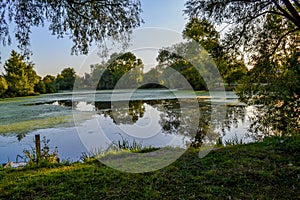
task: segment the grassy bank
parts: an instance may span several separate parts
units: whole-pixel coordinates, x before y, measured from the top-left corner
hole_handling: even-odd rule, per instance
[[[115,199],[300,199],[300,136],[291,138],[278,138],[268,139],[263,142],[244,145],[231,146],[212,151],[205,157],[200,160],[197,149],[190,149],[179,159],[171,165],[158,171],[140,174],[123,173],[107,167],[94,159],[84,163],[75,163],[67,165],[55,165],[44,168],[0,169],[0,199]]]

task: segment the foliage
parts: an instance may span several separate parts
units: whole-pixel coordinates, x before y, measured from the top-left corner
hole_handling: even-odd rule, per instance
[[[55,80],[55,84],[56,82],[57,89],[62,90],[72,90],[73,88],[74,83],[76,78],[76,73],[74,69],[69,67],[68,68],[64,68],[60,74],[58,74],[56,79]]]
[[[261,37],[264,42],[258,46],[258,52],[255,56],[256,61],[253,68],[241,83],[243,84],[238,87],[238,94],[244,102],[245,102],[249,105],[262,105],[256,109],[259,111],[257,112],[252,125],[252,129],[261,131],[267,134],[278,134],[280,135],[294,133],[299,133],[300,129],[300,89],[299,85],[300,75],[300,54],[299,50],[300,32],[294,33],[284,40],[282,50],[273,55],[272,52],[273,51],[272,46],[276,44],[284,28],[282,18],[277,16],[269,16],[269,20],[263,25],[268,27],[272,26],[272,32],[262,34]],[[272,33],[273,38],[267,36]]]
[[[81,81],[78,79],[76,83],[76,87],[81,88],[87,87],[93,89],[107,89],[120,88],[118,89],[125,88],[136,88],[142,82],[143,76],[143,65],[142,60],[137,58],[134,54],[130,52],[124,53],[113,53],[108,61],[93,65],[91,65],[91,74],[85,74]]]
[[[199,69],[194,66],[188,59],[192,54],[196,54],[195,56],[202,56],[197,54],[196,50],[193,52],[192,43],[181,43],[171,46],[173,47],[162,48],[164,49],[159,50],[159,54],[157,60],[159,63],[158,67],[161,72],[160,82],[167,83],[173,88],[183,88],[187,86],[183,83],[185,82],[180,81],[180,77],[176,77],[181,74],[189,83],[194,90],[202,90],[206,89],[206,84],[202,77],[206,76],[210,76],[208,71],[203,67],[205,64],[205,60],[201,60],[201,58],[199,58],[202,67]],[[192,52],[186,52],[190,49]],[[176,70],[179,74],[173,72]],[[189,57],[185,55],[190,54]],[[184,89],[189,89],[188,87]]]
[[[184,12],[190,16],[190,18],[199,17],[204,17],[219,25],[226,24],[229,26],[223,42],[228,51],[237,53],[241,51],[249,53],[256,52],[257,45],[260,45],[260,35],[269,30],[277,31],[271,27],[261,26],[267,21],[270,16],[281,17],[284,25],[282,28],[285,30],[281,32],[281,38],[287,38],[291,33],[299,32],[300,28],[300,19],[299,14],[300,8],[300,4],[298,0],[292,1],[286,0],[282,1],[274,0],[250,0],[252,1],[242,0],[237,2],[232,0],[188,0],[186,3],[186,9]],[[270,46],[274,51],[282,41],[276,38],[278,42]]]
[[[248,1],[244,0],[237,2],[230,0],[211,0],[207,1],[197,0],[189,0],[186,4],[186,8],[185,13],[189,14],[192,19],[196,16],[206,17],[216,24],[227,23],[229,27],[222,42],[227,51],[231,55],[236,56],[247,53],[249,64],[253,67],[244,79],[240,81],[241,85],[237,89],[240,99],[249,105],[258,105],[257,112],[253,118],[252,131],[261,131],[266,134],[279,134],[279,135],[299,133],[300,126],[299,107],[299,66],[300,62],[299,57],[300,19],[299,15],[300,9],[300,4],[298,0],[293,1],[261,0]]]
[[[47,75],[41,80],[43,81],[45,85],[46,93],[53,93],[57,92],[57,90],[56,77],[51,75]]]
[[[0,97],[2,97],[4,93],[5,93],[8,88],[8,86],[7,82],[4,77],[0,75]]]
[[[177,75],[171,72],[174,71],[169,69],[174,69],[177,71],[187,80],[194,90],[205,90],[206,86],[204,81],[199,72],[192,64],[183,58],[180,58],[171,53],[166,50],[161,50],[158,56],[158,60],[160,60],[160,64],[161,66],[165,65],[163,71],[161,78],[164,81],[169,81],[169,84],[175,88],[184,88],[185,85],[180,85],[180,81],[179,83],[180,78],[175,77],[173,77]]]
[[[172,69],[174,69],[180,73],[190,84],[195,90],[212,89],[216,87],[216,83],[220,83],[224,80],[229,84],[236,83],[246,72],[246,67],[242,59],[238,59],[237,57],[232,57],[224,51],[224,49],[219,42],[219,35],[213,26],[206,19],[200,20],[194,17],[186,26],[185,30],[183,31],[184,37],[191,39],[187,42],[174,45],[160,50],[157,59],[162,72],[165,68],[167,71],[163,73],[163,80],[170,76]],[[177,76],[175,79],[175,84],[179,84]]]
[[[109,38],[118,41],[127,41],[131,30],[139,26],[142,21],[140,17],[141,9],[139,0],[109,0],[105,1],[101,0],[77,1],[79,0],[57,1],[48,1],[43,0],[29,1],[22,0],[20,1],[7,0],[0,3],[0,24],[1,30],[0,35],[0,39],[3,45],[11,44],[10,28],[15,27],[15,38],[19,44],[18,46],[24,53],[28,53],[28,48],[30,45],[30,38],[31,28],[45,25],[49,23],[49,29],[51,33],[59,38],[67,36],[73,41],[72,53],[80,53],[87,54],[90,46],[95,43],[98,45],[104,45],[104,39]]]
[[[104,84],[104,88],[108,88],[111,89],[115,87],[116,86],[119,88],[136,88],[137,84],[141,82],[142,81],[143,65],[142,61],[141,59],[137,59],[135,55],[130,52],[126,52],[128,53],[123,53],[119,54],[115,53],[111,55],[110,59],[108,62],[108,66],[106,70],[101,78],[100,83],[102,79]]]
[[[159,67],[154,67],[156,68],[151,68],[148,72],[144,73],[143,74],[143,86],[142,84],[141,89],[154,88],[165,88],[164,86],[160,85],[159,81],[161,74],[161,73],[158,68]]]
[[[26,159],[29,159],[29,161],[27,161],[29,166],[36,165],[41,166],[53,163],[55,163],[59,162],[57,147],[51,152],[50,150],[49,143],[51,141],[44,136],[42,141],[43,145],[43,146],[41,149],[41,154],[39,155],[37,155],[36,149],[33,148],[30,152],[30,150],[24,150],[23,152],[25,155]]]
[[[193,39],[203,47],[209,54],[213,58],[222,77],[225,82],[229,84],[238,82],[246,73],[247,71],[246,65],[244,64],[243,60],[237,58],[230,55],[225,51],[223,46],[220,43],[220,36],[213,25],[209,21],[205,19],[193,18],[187,23],[182,35],[186,38]]]
[[[91,89],[95,89],[100,88],[100,84],[99,81],[101,77],[105,71],[107,67],[107,63],[101,62],[103,63],[94,64],[90,66],[91,73],[86,73],[84,77],[82,78],[83,80],[79,82],[85,83],[83,84],[83,88],[84,87]],[[76,86],[79,85],[78,80],[76,80]]]
[[[34,91],[40,94],[45,94],[46,92],[46,86],[44,82],[42,81],[40,81],[35,85],[34,90]]]
[[[268,138],[264,142],[227,147],[212,151],[205,158],[199,159],[197,149],[190,149],[174,163],[158,171],[138,174],[121,172],[108,167],[96,160],[89,160],[89,162],[53,167],[17,170],[13,169],[0,169],[0,199],[7,199],[120,199],[297,199],[299,195],[299,166],[300,138]],[[115,159],[121,163],[122,160]]]
[[[40,81],[40,78],[36,73],[33,68],[33,64],[31,63],[28,64],[24,62],[24,57],[14,51],[11,52],[11,57],[7,60],[4,67],[5,71],[4,77],[7,82],[8,86],[8,88],[6,92],[6,96],[10,97],[19,96],[24,96],[31,95],[35,94],[34,88],[36,84]]]
[[[235,133],[234,137],[230,138],[231,139],[224,140],[224,141],[223,143],[221,136],[220,139],[218,141],[218,146],[228,146],[239,145],[243,144],[243,143],[242,139],[239,139]]]
[[[195,40],[198,43],[207,51],[211,54],[211,56],[215,58],[219,56],[219,54],[222,54],[222,48],[219,42],[220,35],[219,34],[216,30],[214,26],[208,20],[204,19],[199,20],[198,18],[192,18],[186,25],[184,30],[183,33],[184,38],[187,38]]]

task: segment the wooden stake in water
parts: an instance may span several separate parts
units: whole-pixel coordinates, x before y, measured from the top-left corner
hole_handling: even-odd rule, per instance
[[[40,135],[38,134],[35,135],[35,139],[36,151],[37,161],[38,163],[41,153],[41,148],[40,139]]]

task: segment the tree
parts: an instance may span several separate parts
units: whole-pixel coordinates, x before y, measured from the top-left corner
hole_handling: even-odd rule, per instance
[[[46,91],[46,93],[53,93],[57,92],[56,81],[56,77],[51,75],[47,75],[43,78],[42,82],[44,82]]]
[[[280,17],[284,26],[278,38],[272,38],[277,41],[271,48],[273,49],[272,53],[274,54],[277,50],[280,44],[284,43],[284,38],[285,38],[294,33],[300,31],[300,18],[299,14],[300,10],[300,4],[299,0],[250,0],[252,1],[244,0],[237,1],[235,0],[188,0],[186,3],[186,9],[184,12],[192,18],[199,16],[204,17],[219,25],[224,24],[229,25],[229,32],[226,33],[224,42],[227,49],[236,53],[241,50],[250,53],[256,51],[256,45],[260,43],[260,38],[259,36],[271,27],[261,26],[264,22],[268,21],[270,16],[275,16]]]
[[[69,67],[62,70],[61,74],[58,74],[56,80],[57,86],[58,84],[58,89],[63,90],[71,90],[73,89],[74,81],[75,83],[76,74],[75,70],[72,68]]]
[[[158,69],[158,67],[154,67],[156,68],[152,68],[147,72],[143,74],[143,86],[141,86],[142,89],[155,88],[166,88],[162,86],[159,81],[162,73]]]
[[[271,46],[278,42],[276,40],[268,39],[268,43],[264,43],[258,46],[258,51],[254,58],[258,60],[254,63],[254,67],[249,71],[248,76],[244,77],[242,84],[238,88],[238,94],[242,101],[246,102],[249,105],[263,105],[257,108],[258,112],[257,112],[251,128],[255,131],[259,130],[267,134],[274,133],[281,135],[283,135],[299,133],[300,129],[300,63],[300,53],[299,49],[300,37],[300,33],[289,36],[282,51],[278,52],[274,55],[270,56],[272,50]],[[280,28],[278,24],[282,21],[276,16],[270,16],[269,20],[266,22],[265,26],[274,26],[278,28],[277,31],[273,31],[272,35],[280,34]],[[263,40],[268,37],[268,32],[261,36]]]
[[[187,8],[185,11],[190,17],[201,16],[206,17],[216,24],[228,23],[230,30],[226,33],[222,43],[232,55],[238,55],[243,53],[247,53],[249,58],[249,63],[254,67],[243,80],[243,84],[238,88],[240,99],[250,105],[259,105],[252,127],[256,130],[260,130],[268,134],[294,134],[299,133],[300,127],[299,101],[300,91],[299,85],[300,69],[300,56],[299,52],[300,36],[300,4],[299,0],[253,0],[249,1],[243,0],[239,1],[231,0],[188,0],[186,4]]]
[[[100,80],[99,81],[98,89],[112,89],[116,87],[121,88],[135,88],[139,85],[138,84],[142,82],[143,66],[142,60],[141,59],[137,59],[135,55],[134,54],[130,52],[125,52],[127,53],[113,53],[105,66],[107,66],[102,75]]]
[[[42,81],[40,81],[35,85],[34,90],[35,92],[41,94],[45,94],[47,91],[45,83]]]
[[[102,46],[104,39],[108,38],[117,41],[126,41],[129,37],[131,30],[139,26],[143,22],[140,16],[141,10],[141,6],[139,0],[69,0],[64,1],[52,0],[39,0],[31,1],[21,0],[17,1],[9,0],[0,2],[0,39],[3,45],[11,44],[10,28],[15,27],[15,38],[19,44],[18,46],[24,53],[28,53],[30,44],[30,35],[32,27],[44,26],[48,22],[51,33],[59,38],[67,36],[73,41],[72,53],[79,54],[77,53],[87,54],[91,45],[95,43]]]
[[[162,70],[167,69],[168,72],[163,72],[164,77],[161,79],[166,80],[173,81],[177,88],[181,88],[181,85],[184,84],[185,89],[191,89],[183,81],[179,81],[180,75],[176,73],[172,73],[173,77],[167,74],[175,70],[181,74],[189,83],[195,90],[212,89],[215,85],[215,83],[221,81],[219,72],[216,67],[214,62],[208,52],[195,41],[188,41],[190,42],[175,44],[170,47],[164,48],[160,50],[157,59]]]
[[[4,76],[7,82],[8,86],[6,93],[9,97],[20,96],[24,96],[31,95],[35,94],[34,88],[37,83],[39,82],[40,78],[36,73],[33,68],[33,64],[32,63],[28,63],[28,64],[24,62],[24,57],[14,51],[12,51],[11,56],[6,62],[4,67],[6,74],[5,72]]]
[[[89,83],[89,87],[92,89],[105,89],[105,88],[102,83],[103,82],[99,82],[100,79],[105,71],[106,71],[107,63],[106,63],[102,62],[104,63],[92,65],[90,66],[91,70],[91,75],[89,79],[87,80]]]
[[[8,85],[4,77],[0,75],[0,97],[3,97],[4,94],[8,88]]]
[[[204,19],[199,20],[198,18],[192,18],[186,25],[184,30],[183,33],[183,37],[186,38],[192,39],[199,43],[204,49],[210,53],[212,57],[216,58],[219,57],[223,54],[221,45],[219,43],[220,34],[217,32],[215,28],[208,20]]]
[[[167,80],[169,85],[175,88],[181,89],[182,88],[188,89],[190,88],[185,88],[186,86],[185,82],[179,81],[180,79],[181,78],[176,76],[183,76],[189,83],[193,89],[197,90],[201,90],[205,89],[205,83],[198,70],[189,62],[185,59],[174,52],[171,52],[165,49],[161,49],[157,58],[158,62],[159,60],[159,65],[160,65],[164,68],[161,77],[162,80],[166,82]],[[180,73],[179,74],[175,73],[172,73],[173,69]],[[178,48],[179,47],[181,45],[177,45]]]
[[[183,36],[186,38],[192,39],[200,44],[210,55],[214,60],[221,75],[224,81],[229,84],[236,82],[240,79],[246,74],[247,70],[246,66],[243,61],[243,60],[228,54],[224,49],[220,42],[220,34],[216,30],[214,26],[206,19],[192,18],[187,24],[183,32]]]

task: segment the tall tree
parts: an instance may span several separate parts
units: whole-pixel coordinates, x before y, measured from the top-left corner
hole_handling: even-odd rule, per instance
[[[186,4],[186,8],[185,12],[191,17],[200,16],[205,16],[213,22],[217,24],[227,23],[229,27],[222,42],[228,51],[234,55],[244,53],[248,54],[250,62],[253,68],[248,74],[243,81],[243,85],[239,87],[239,95],[241,99],[249,105],[262,105],[258,109],[255,120],[252,126],[267,133],[289,134],[294,133],[299,133],[300,127],[299,99],[300,93],[299,83],[300,75],[300,53],[299,49],[300,39],[300,4],[299,0],[242,0],[238,1],[232,0],[188,0]]]
[[[143,22],[140,16],[141,10],[141,6],[139,0],[70,0],[63,1],[55,0],[36,0],[32,1],[22,0],[6,0],[0,2],[0,39],[3,45],[10,45],[12,40],[11,35],[10,28],[15,28],[15,38],[19,44],[19,48],[25,53],[28,53],[30,44],[30,35],[32,27],[44,26],[47,23],[49,23],[49,29],[51,33],[59,38],[67,35],[73,42],[72,53],[79,54],[77,53],[87,54],[90,46],[95,43],[102,46],[104,39],[109,38],[118,41],[126,41],[129,37],[131,30],[139,26]]]
[[[15,96],[23,96],[35,94],[34,88],[37,83],[39,82],[40,78],[36,73],[33,68],[33,64],[32,63],[28,63],[28,64],[24,62],[24,57],[14,51],[12,51],[11,56],[6,62],[4,67],[5,71],[5,72],[4,76],[8,84],[8,88],[6,92],[8,96],[12,97]]]
[[[213,24],[206,19],[193,18],[187,23],[182,35],[186,38],[192,39],[199,43],[210,55],[214,60],[221,75],[224,81],[229,84],[236,82],[246,74],[247,70],[246,66],[244,63],[243,59],[239,59],[236,57],[230,56],[224,49],[220,42],[220,34],[216,30]]]
[[[270,16],[269,20],[265,24],[265,26],[272,26],[277,29],[262,34],[261,37],[264,42],[257,47],[258,51],[253,58],[256,59],[254,66],[243,80],[238,88],[238,94],[243,101],[250,105],[264,105],[261,107],[257,108],[259,112],[256,113],[256,117],[252,127],[253,131],[260,130],[267,134],[273,133],[284,134],[299,133],[300,129],[300,58],[300,53],[299,49],[300,39],[300,32],[290,35],[282,48],[282,50],[273,55],[272,54],[273,49],[271,48],[277,41],[270,38],[270,35],[275,36],[281,33],[281,16]]]
[[[104,89],[105,88],[101,82],[99,82],[100,78],[105,75],[102,74],[106,71],[107,63],[101,62],[103,63],[99,64],[101,63],[93,65],[90,66],[91,70],[91,75],[89,79],[88,80],[89,84],[88,84],[91,89],[96,89],[96,88],[100,89]],[[107,76],[106,78],[108,78]]]
[[[112,89],[116,86],[119,88],[135,88],[139,85],[138,84],[142,82],[143,66],[142,60],[137,58],[134,54],[130,52],[125,52],[127,53],[113,53],[107,63],[107,67],[103,73],[100,80],[99,85],[99,89]]]
[[[193,89],[197,90],[201,90],[205,89],[205,83],[198,70],[188,61],[187,60],[176,53],[166,49],[161,49],[157,58],[159,62],[160,67],[163,68],[161,77],[162,81],[166,82],[167,83],[171,86],[175,88],[183,88],[188,89],[190,88],[185,88],[186,86],[185,82],[179,81],[180,79],[181,78],[177,76],[183,76],[189,83]],[[181,51],[177,49],[185,48],[185,46],[181,44],[178,45],[173,47],[179,51]],[[174,69],[175,70],[180,73],[174,73]]]

